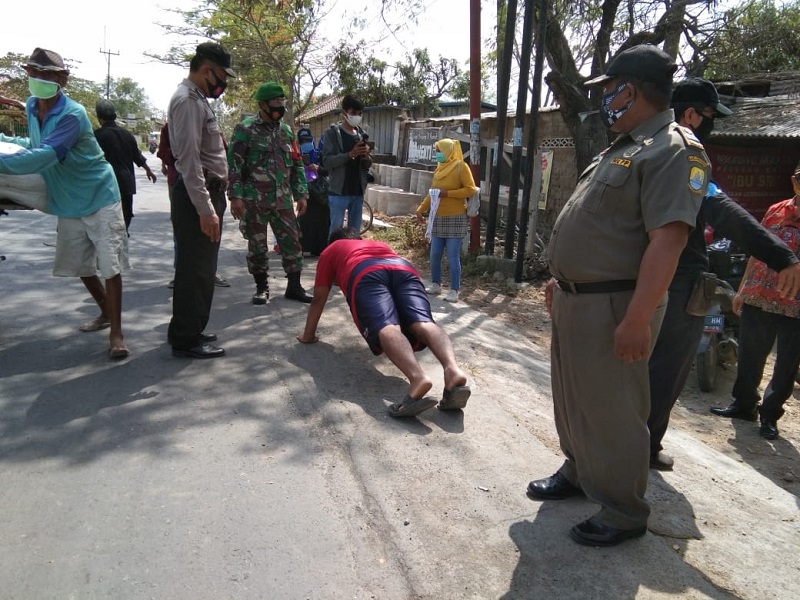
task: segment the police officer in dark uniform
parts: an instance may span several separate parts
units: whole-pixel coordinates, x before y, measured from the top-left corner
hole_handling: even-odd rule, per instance
[[[580,176],[578,185],[556,221],[549,247],[549,265],[554,277],[547,287],[547,301],[552,317],[551,374],[556,424],[566,461],[555,475],[529,483],[528,494],[535,499],[558,499],[582,493],[602,507],[596,515],[572,528],[571,537],[581,545],[609,546],[646,534],[649,508],[644,498],[648,479],[649,433],[646,425],[650,406],[647,358],[653,347],[666,306],[666,292],[708,186],[709,161],[699,141],[689,131],[676,126],[669,106],[675,62],[665,53],[652,45],[638,45],[617,55],[604,75],[586,83],[602,86],[601,119],[618,137]]]

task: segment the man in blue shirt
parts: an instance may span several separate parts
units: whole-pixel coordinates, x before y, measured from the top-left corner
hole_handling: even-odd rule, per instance
[[[63,93],[69,74],[60,55],[52,51],[36,47],[24,68],[28,75],[31,95],[26,104],[29,137],[10,137],[0,134],[0,140],[17,144],[25,148],[16,154],[0,157],[0,173],[9,174],[40,173],[48,187],[48,212],[58,217],[57,243],[53,274],[57,276],[76,276],[80,278],[100,308],[100,316],[79,327],[81,331],[96,331],[110,327],[109,354],[112,359],[122,359],[130,354],[124,343],[121,322],[122,268],[127,266],[125,225],[120,204],[120,193],[113,171],[96,140],[85,109]],[[105,280],[105,286],[97,275],[98,271]]]

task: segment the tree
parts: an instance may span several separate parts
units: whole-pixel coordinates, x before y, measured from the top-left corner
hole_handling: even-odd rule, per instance
[[[800,28],[800,1],[779,5],[771,0],[751,0],[726,12],[723,18],[724,25],[715,36],[714,43],[707,51],[708,58],[706,76],[715,79],[735,79],[751,73],[761,73],[800,70],[800,41],[796,33]]]
[[[337,90],[355,93],[366,105],[393,105],[409,109],[418,116],[439,116],[438,100],[445,95],[464,97],[464,74],[455,59],[440,57],[433,62],[426,49],[415,49],[401,61],[392,65],[372,55],[365,60],[360,59],[363,53],[359,45],[347,45],[335,54],[333,80]],[[468,94],[468,76],[466,88]]]
[[[304,104],[331,72],[329,52],[317,32],[319,22],[324,16],[324,0],[204,0],[192,11],[178,11],[186,22],[182,27],[164,26],[167,31],[194,40],[200,38],[213,40],[222,44],[231,52],[235,69],[239,75],[223,98],[222,105],[239,110],[253,110],[252,95],[259,84],[272,79],[283,85],[287,96],[287,122],[292,122],[294,113],[304,110]],[[153,57],[166,62],[185,65],[194,51],[194,44],[172,48],[167,55]]]
[[[12,99],[23,101],[29,96],[27,80],[27,76],[21,65],[27,63],[28,57],[24,55],[9,52],[4,57],[0,58],[0,95]]]
[[[609,144],[609,133],[596,116],[590,116],[599,104],[598,90],[587,90],[583,84],[588,79],[603,73],[616,53],[644,42],[662,46],[666,52],[684,64],[704,64],[706,51],[710,46],[720,18],[712,10],[717,0],[653,0],[646,2],[615,0],[554,0],[548,3],[547,28],[545,36],[545,52],[550,71],[545,79],[559,105],[562,116],[572,132],[575,140],[577,165],[579,172],[599,152]],[[679,57],[679,50],[687,54],[689,58]]]

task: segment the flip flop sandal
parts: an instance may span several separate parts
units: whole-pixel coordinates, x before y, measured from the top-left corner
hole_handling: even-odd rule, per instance
[[[450,410],[457,410],[465,407],[471,394],[471,389],[467,386],[457,386],[450,390],[444,390],[442,399],[438,404],[438,409],[447,411]]]
[[[102,330],[110,327],[110,323],[108,320],[104,320],[100,317],[96,318],[83,324],[79,327],[79,331],[84,332],[92,332]]]
[[[109,357],[114,360],[120,360],[126,358],[130,355],[130,351],[127,347],[123,345],[124,346],[117,346],[109,349]]]
[[[403,417],[412,417],[417,415],[424,411],[436,406],[437,402],[435,398],[428,396],[416,400],[407,395],[401,402],[391,404],[387,409],[389,415],[396,418]]]

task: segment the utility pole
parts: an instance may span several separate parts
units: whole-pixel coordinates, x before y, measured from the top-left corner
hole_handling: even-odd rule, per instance
[[[120,52],[112,52],[108,50],[101,48],[99,52],[106,55],[107,63],[107,72],[106,93],[105,97],[109,100],[110,90],[110,63],[112,55],[119,56]],[[104,29],[104,47],[105,45],[105,27]]]
[[[497,127],[490,188],[488,218],[484,253],[490,256],[494,255],[495,236],[497,223],[500,183],[500,175],[503,161],[505,133],[507,113],[510,75],[517,14],[517,0],[508,0],[506,18],[502,58],[498,70]]]
[[[480,133],[481,113],[481,55],[480,0],[470,0],[470,137],[470,166],[474,180],[480,187],[481,155]],[[470,219],[470,233],[469,252],[478,253],[480,249],[480,226],[481,220],[479,215]],[[478,195],[481,193],[479,188]]]

